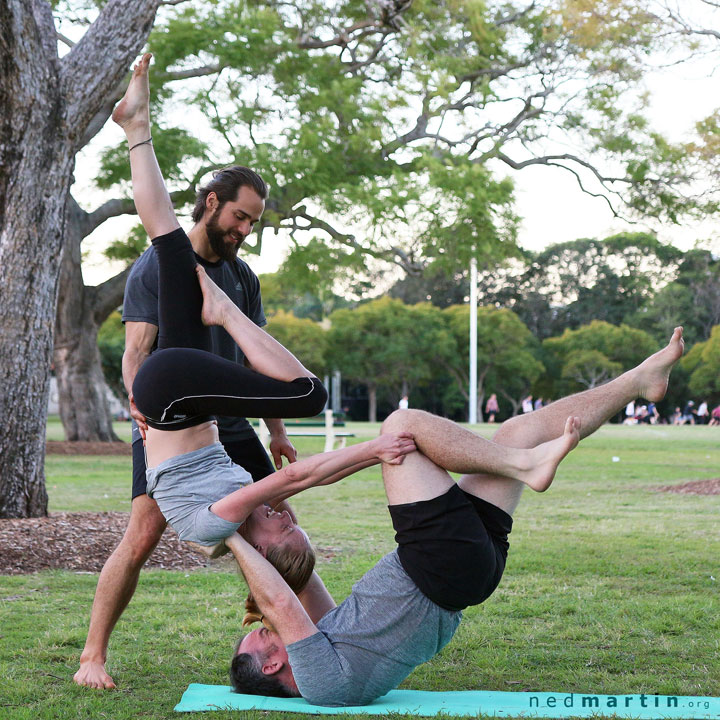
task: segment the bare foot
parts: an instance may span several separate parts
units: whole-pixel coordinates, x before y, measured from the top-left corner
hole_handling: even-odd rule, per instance
[[[221,326],[224,325],[228,308],[231,302],[227,295],[208,276],[205,270],[201,265],[196,265],[196,272],[203,296],[203,304],[201,316],[203,324],[208,326],[217,325]]]
[[[664,398],[667,388],[670,374],[673,367],[681,357],[684,351],[684,341],[682,335],[683,327],[676,327],[667,346],[646,359],[636,369],[638,376],[638,396],[656,403]]]
[[[529,469],[516,477],[537,492],[543,492],[548,489],[554,478],[558,465],[570,451],[576,447],[580,439],[580,419],[576,417],[569,417],[566,422],[563,434],[558,438],[541,444],[527,451],[530,459]]]
[[[115,108],[111,116],[113,121],[125,129],[134,124],[141,123],[149,125],[149,81],[148,76],[150,60],[153,55],[146,53],[134,67],[131,79],[124,96]]]
[[[83,686],[100,689],[114,689],[116,686],[112,679],[107,673],[103,662],[87,661],[81,661],[79,670],[75,674],[73,679],[76,684]]]

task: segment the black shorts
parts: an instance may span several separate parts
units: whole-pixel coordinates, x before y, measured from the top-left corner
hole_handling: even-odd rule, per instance
[[[255,482],[274,472],[275,470],[262,444],[255,434],[251,438],[224,442],[223,446],[233,462],[241,466],[250,473]],[[146,468],[144,447],[141,439],[132,444],[133,458],[133,476],[132,499],[147,492]]]
[[[448,492],[432,500],[388,506],[395,530],[400,562],[419,590],[435,603],[447,610],[461,610],[469,606],[479,604],[488,598],[498,585],[503,574],[509,546],[508,536],[512,528],[512,519],[510,515],[488,502],[463,491],[459,486],[454,485]]]

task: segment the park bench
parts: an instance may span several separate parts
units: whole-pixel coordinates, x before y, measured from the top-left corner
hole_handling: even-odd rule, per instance
[[[344,426],[334,420],[332,410],[328,409],[325,413],[324,430],[312,430],[308,427],[317,427],[322,424],[318,421],[306,421],[296,423],[292,421],[285,422],[286,431],[289,437],[325,437],[324,453],[336,449],[341,449],[345,447],[349,437],[355,437],[355,433],[346,431],[336,431],[336,426]],[[258,420],[258,434],[263,446],[267,448],[269,443],[269,432],[264,421]],[[334,447],[337,440],[339,443],[338,448]]]
[[[355,433],[346,431],[335,432],[330,436],[324,431],[298,430],[286,427],[287,434],[291,437],[326,437],[326,443],[325,452],[334,449],[340,449],[346,447],[347,438],[351,437],[355,437]],[[338,448],[335,448],[334,444],[334,440],[338,440],[339,442]],[[328,443],[332,437],[331,446],[328,449]]]

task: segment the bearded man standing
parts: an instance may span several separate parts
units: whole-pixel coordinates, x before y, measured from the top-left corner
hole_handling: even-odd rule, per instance
[[[158,264],[154,249],[150,246],[132,267],[126,287],[122,317],[126,330],[126,343],[123,358],[123,380],[129,396],[133,425],[133,483],[130,519],[123,539],[107,561],[100,575],[93,604],[88,635],[74,682],[96,688],[114,688],[115,684],[105,668],[110,633],[135,592],[141,569],[161,538],[167,524],[156,503],[146,495],[144,440],[147,424],[135,405],[131,390],[137,370],[155,348],[158,328]],[[199,264],[204,267],[208,275],[256,325],[266,325],[257,277],[245,262],[237,257],[238,250],[262,215],[268,195],[267,185],[259,175],[247,167],[234,166],[217,171],[210,182],[199,190],[192,214],[194,225],[188,234]],[[232,460],[246,469],[256,481],[273,472],[274,468],[247,419],[218,417],[219,438]],[[296,461],[296,451],[290,442],[280,419],[265,419],[272,439],[269,446],[277,469],[281,468],[283,455],[290,462]],[[243,363],[245,358],[234,341],[222,327],[212,327],[213,353],[234,362]]]

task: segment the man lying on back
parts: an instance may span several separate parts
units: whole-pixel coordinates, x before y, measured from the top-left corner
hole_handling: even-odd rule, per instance
[[[402,465],[382,464],[383,479],[398,545],[359,581],[348,598],[337,608],[317,575],[297,598],[270,564],[254,548],[237,535],[225,541],[236,557],[256,602],[269,625],[242,638],[232,662],[231,677],[237,692],[266,695],[299,696],[319,705],[364,705],[392,690],[419,665],[441,651],[456,631],[464,608],[484,601],[496,589],[504,569],[513,514],[525,485],[542,492],[551,484],[558,463],[575,445],[624,407],[632,398],[643,397],[655,403],[664,397],[671,369],[683,353],[682,329],[677,327],[668,346],[608,384],[556,402],[503,423],[492,443],[444,419],[416,410],[398,410],[384,422],[382,432],[411,432],[418,450],[406,456]],[[456,484],[447,472],[465,473]]]

